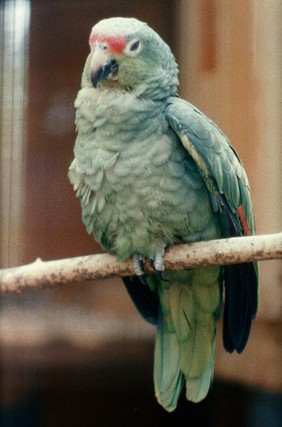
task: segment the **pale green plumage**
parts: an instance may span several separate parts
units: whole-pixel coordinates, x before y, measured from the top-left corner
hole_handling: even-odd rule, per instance
[[[190,165],[191,173],[186,175],[187,154],[176,136],[169,127],[163,112],[163,104],[133,97],[128,92],[120,93],[115,89],[100,91],[93,88],[83,88],[76,99],[78,135],[75,148],[75,159],[70,168],[69,176],[82,203],[83,220],[89,233],[94,233],[97,240],[110,251],[117,254],[119,259],[126,259],[134,253],[140,253],[146,256],[151,256],[164,244],[173,244],[175,235],[179,235],[185,241],[199,240],[202,229],[213,237],[220,234],[216,230],[216,225],[211,221],[212,215],[207,191],[194,163]],[[140,113],[142,118],[138,125],[135,119]],[[103,126],[96,125],[103,119]],[[92,130],[97,127],[95,134]]]
[[[153,258],[163,247],[180,242],[189,242],[218,238],[229,225],[228,217],[220,214],[229,203],[232,213],[245,201],[246,216],[253,226],[253,219],[247,180],[242,167],[224,135],[214,124],[191,105],[175,97],[178,83],[178,73],[177,66],[169,48],[154,31],[145,24],[134,19],[113,18],[99,22],[92,30],[93,41],[98,37],[86,62],[82,78],[82,87],[75,101],[77,136],[74,152],[75,157],[69,169],[69,178],[81,203],[83,221],[89,233],[93,234],[99,243],[120,260],[124,260],[135,254]],[[215,341],[215,324],[220,312],[222,275],[220,266],[183,272],[165,272],[166,282],[153,275],[147,276],[147,284],[153,292],[158,294],[160,310],[134,296],[139,286],[133,286],[133,299],[145,317],[151,319],[158,317],[157,336],[155,350],[154,380],[157,399],[169,411],[175,409],[179,395],[185,383],[187,399],[197,402],[203,399],[208,392],[213,376]],[[118,77],[107,72],[95,89],[91,82],[91,69],[94,56],[101,40],[110,48],[116,37],[127,42],[124,51],[111,56],[106,52],[107,58],[114,58],[118,66]],[[141,48],[136,54],[130,50],[131,40],[141,42]],[[240,222],[234,213],[235,222],[240,229]],[[220,199],[224,193],[226,201]]]
[[[207,395],[213,376],[215,341],[215,324],[220,311],[219,270],[218,266],[206,269],[202,269],[184,272],[166,272],[167,282],[161,282],[151,275],[148,279],[149,285],[158,289],[162,310],[158,326],[158,335],[156,340],[155,353],[154,379],[157,399],[167,410],[171,411],[175,409],[178,396],[185,381],[187,399],[197,403]]]

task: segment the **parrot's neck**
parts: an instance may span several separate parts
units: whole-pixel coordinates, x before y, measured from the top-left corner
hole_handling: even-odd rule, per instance
[[[159,132],[163,132],[167,127],[163,112],[166,104],[164,101],[153,101],[142,97],[138,97],[126,91],[122,91],[116,88],[96,89],[89,87],[84,87],[79,92],[75,105],[77,110],[76,115],[76,124],[78,134],[89,134],[93,139],[93,130],[95,133],[95,142],[99,145],[100,140],[102,148],[107,148],[112,150],[119,149],[136,139],[143,140]]]

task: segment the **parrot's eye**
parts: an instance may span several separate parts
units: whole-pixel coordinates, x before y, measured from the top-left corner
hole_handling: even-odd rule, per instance
[[[102,50],[107,50],[108,49],[108,45],[106,43],[102,43],[99,45]]]
[[[134,56],[140,51],[141,47],[141,42],[137,39],[135,39],[129,42],[127,46],[125,52],[126,54],[130,56]]]
[[[130,47],[130,51],[132,52],[138,50],[140,43],[138,39],[137,41],[133,42]]]

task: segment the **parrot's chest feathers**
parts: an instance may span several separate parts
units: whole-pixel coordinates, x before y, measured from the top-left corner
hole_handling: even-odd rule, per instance
[[[116,253],[119,258],[126,259],[135,252],[150,256],[160,248],[175,241],[175,236],[183,234],[183,230],[196,232],[197,216],[205,215],[209,211],[208,198],[201,195],[201,204],[198,199],[198,193],[205,192],[202,180],[198,177],[196,169],[191,163],[192,173],[188,178],[183,161],[188,157],[177,138],[167,125],[160,106],[149,101],[149,105],[144,101],[136,99],[131,96],[101,96],[98,91],[92,91],[92,97],[84,88],[76,100],[78,135],[75,148],[75,158],[70,168],[69,176],[82,206],[82,217],[89,233],[93,233],[98,241],[110,251]]]
[[[75,103],[77,109],[76,114],[76,122],[78,133],[87,134],[91,136],[92,142],[95,137],[96,144],[100,142],[102,147],[112,150],[122,150],[125,142],[125,147],[134,140],[143,140],[156,132],[163,131],[164,126],[167,126],[164,120],[163,109],[163,103],[161,102],[138,98],[127,92],[122,92],[114,88],[101,90],[87,87],[80,90]]]

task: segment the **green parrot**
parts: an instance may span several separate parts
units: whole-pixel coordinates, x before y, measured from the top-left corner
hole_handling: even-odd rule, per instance
[[[214,122],[192,105],[178,96],[178,67],[170,48],[152,28],[134,18],[111,18],[102,20],[93,27],[89,38],[90,52],[83,71],[81,88],[75,101],[77,137],[68,176],[81,203],[83,224],[100,245],[122,261],[132,257],[136,275],[123,279],[126,287],[136,306],[146,320],[156,325],[157,332],[154,357],[154,381],[157,400],[168,411],[175,410],[181,392],[185,390],[188,401],[198,402],[205,398],[213,380],[216,330],[216,322],[223,312],[223,343],[228,352],[241,352],[247,343],[252,320],[256,315],[258,278],[256,263],[250,263],[222,267],[218,266],[180,271],[164,271],[163,255],[166,247],[177,244],[253,234],[255,226],[248,180],[240,159],[227,138]],[[143,265],[145,259],[149,259],[155,270],[154,274],[144,274]]]

